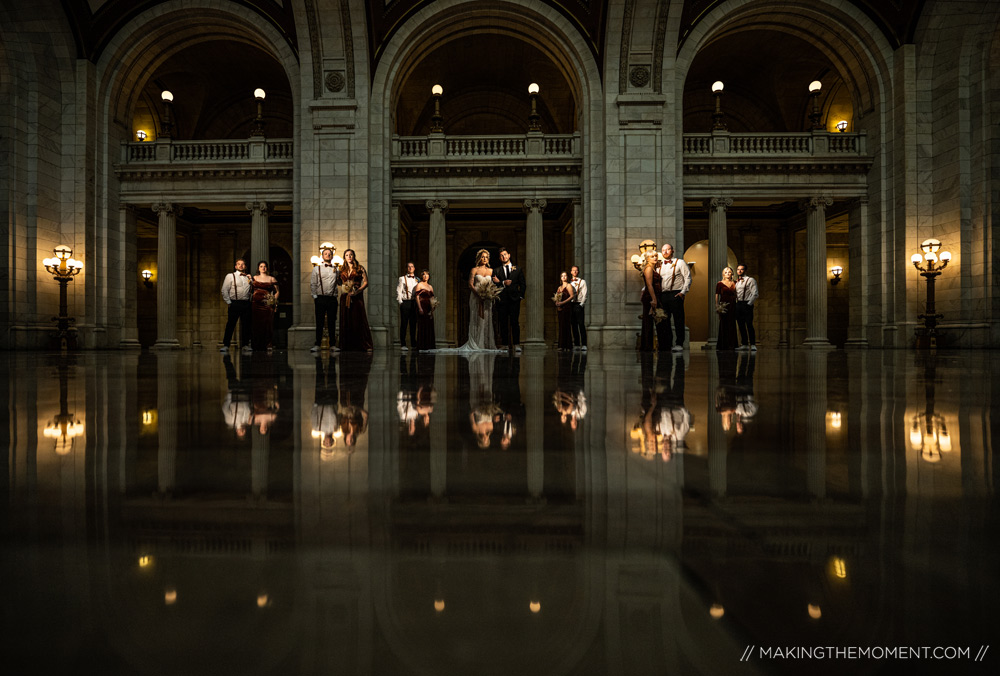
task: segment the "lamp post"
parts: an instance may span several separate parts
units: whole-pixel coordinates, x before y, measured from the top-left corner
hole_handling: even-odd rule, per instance
[[[540,89],[539,85],[536,83],[532,83],[528,85],[528,91],[531,104],[531,111],[528,118],[529,126],[529,131],[536,132],[541,131],[540,117],[537,111],[537,99]]]
[[[914,266],[927,281],[927,289],[926,312],[917,316],[924,322],[924,331],[923,336],[926,340],[926,347],[936,348],[937,333],[936,328],[937,320],[944,316],[935,312],[935,280],[951,260],[951,253],[947,251],[942,251],[939,258],[937,252],[942,248],[942,243],[938,239],[930,238],[921,243],[922,253],[914,253],[910,258]],[[922,261],[926,263],[925,267],[921,265]]]
[[[251,137],[263,137],[266,123],[263,117],[263,105],[266,95],[265,91],[260,88],[254,89],[254,95],[256,102],[257,110],[256,117],[251,127],[250,134]]]
[[[727,131],[727,126],[724,120],[724,115],[721,110],[721,99],[724,89],[724,83],[721,81],[715,81],[712,86],[712,92],[715,99],[715,111],[713,114],[713,131]]]
[[[164,114],[161,129],[159,134],[159,138],[168,139],[172,138],[172,108],[173,94],[168,90],[161,91],[161,97],[164,107]]]
[[[59,316],[53,319],[57,324],[57,332],[54,337],[60,341],[60,349],[64,351],[68,349],[71,341],[75,344],[75,329],[71,331],[70,326],[75,320],[68,316],[67,291],[67,285],[83,268],[82,262],[72,258],[72,249],[65,245],[59,245],[53,249],[55,256],[51,258],[46,258],[42,261],[46,270],[51,273],[60,285],[60,297]]]
[[[822,130],[821,117],[819,106],[819,96],[821,92],[822,84],[820,80],[815,80],[810,83],[808,88],[810,97],[812,100],[812,110],[810,114],[811,128],[814,130]]]
[[[443,133],[443,119],[441,114],[440,103],[441,96],[443,95],[443,87],[439,84],[432,85],[432,94],[434,101],[434,112],[431,118],[431,133]]]

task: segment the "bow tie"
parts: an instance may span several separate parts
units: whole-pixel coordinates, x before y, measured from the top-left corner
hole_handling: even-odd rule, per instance
[[[328,263],[324,263],[324,267],[333,267],[333,265]]]
[[[664,259],[664,264],[668,264],[672,263],[672,259],[668,258],[666,259]]]
[[[410,274],[406,275],[407,278],[414,278],[414,275],[408,275]]]

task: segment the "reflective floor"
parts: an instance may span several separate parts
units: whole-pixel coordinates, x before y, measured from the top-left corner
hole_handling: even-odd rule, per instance
[[[194,351],[167,353],[3,354],[0,363],[8,424],[0,428],[0,449],[8,466],[2,482],[3,665],[5,673],[206,674],[797,674],[994,673],[1000,624],[1000,513],[995,496],[1000,365],[991,352],[834,351],[695,352],[660,357],[617,351],[566,354],[542,350],[521,355],[344,354],[317,358],[306,352],[243,356]],[[820,647],[950,649],[921,659],[778,652]]]

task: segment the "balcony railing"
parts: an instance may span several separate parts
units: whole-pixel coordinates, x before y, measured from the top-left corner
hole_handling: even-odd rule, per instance
[[[419,137],[406,137],[394,136],[392,142],[392,157],[394,161],[429,160],[495,160],[502,161],[514,159],[581,159],[580,133],[568,134],[481,135],[469,136],[446,136],[441,134]]]
[[[183,141],[161,140],[151,143],[122,143],[121,165],[152,164],[194,164],[275,162],[280,163],[290,162],[293,158],[293,141],[289,139],[274,139],[253,138],[244,140],[223,140]]]
[[[866,135],[862,133],[744,133],[738,134],[717,132],[702,134],[686,133],[683,137],[683,152],[686,160],[717,157],[726,159],[763,157],[774,158],[803,158],[820,156],[849,157],[862,157],[867,155]]]

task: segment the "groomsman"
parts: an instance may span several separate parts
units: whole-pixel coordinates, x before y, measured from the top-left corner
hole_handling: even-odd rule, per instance
[[[571,269],[571,279],[570,284],[574,287],[575,294],[570,303],[571,317],[571,331],[573,339],[574,347],[586,352],[587,348],[587,335],[585,325],[584,306],[587,299],[588,288],[586,281],[579,277],[580,271],[578,266],[574,265]]]
[[[744,350],[756,351],[755,338],[755,332],[753,322],[754,304],[759,296],[757,283],[755,279],[746,275],[746,267],[743,263],[737,266],[737,274],[736,289],[737,301],[734,313],[734,318],[739,332],[741,344],[737,349]]]
[[[677,345],[672,345],[673,341],[670,331],[669,322],[663,321],[656,325],[659,351],[669,351],[682,352],[685,338],[685,329],[684,298],[690,289],[691,277],[689,268],[685,261],[679,258],[675,258],[671,244],[664,244],[662,248],[663,261],[660,266],[661,290],[659,305],[673,322]]]
[[[502,264],[493,270],[493,282],[502,287],[496,306],[499,323],[500,343],[504,346],[512,346],[516,347],[516,351],[521,352],[519,321],[520,304],[524,297],[526,286],[524,273],[511,262],[510,254],[505,247],[501,247],[499,255]]]
[[[399,341],[403,352],[408,350],[405,339],[406,331],[409,326],[410,342],[410,348],[416,348],[416,305],[413,295],[413,290],[419,281],[415,275],[415,266],[414,262],[407,262],[407,274],[399,277],[396,292],[400,315]]]
[[[245,352],[250,350],[251,327],[251,303],[252,287],[250,278],[246,273],[246,262],[242,259],[238,259],[235,263],[235,270],[226,276],[221,288],[222,297],[228,307],[228,317],[220,352],[227,352],[238,321],[241,325],[241,346]]]
[[[336,324],[339,299],[339,268],[332,263],[334,251],[326,247],[321,254],[322,262],[313,268],[310,280],[310,289],[314,302],[316,321],[316,330],[314,346],[309,350],[314,353],[320,349],[323,336],[324,317],[327,323],[330,347],[332,351],[340,351],[336,346]]]

